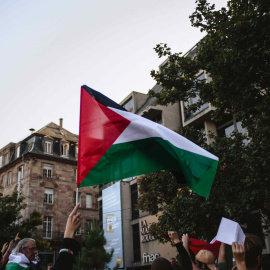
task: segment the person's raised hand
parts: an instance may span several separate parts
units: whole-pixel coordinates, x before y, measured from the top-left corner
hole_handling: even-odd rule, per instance
[[[238,244],[237,242],[233,242],[232,245],[232,249],[233,255],[235,259],[237,266],[237,267],[239,270],[243,270],[246,269],[245,260],[245,248],[244,243]]]
[[[9,243],[7,251],[10,252],[11,246],[12,248],[13,241],[12,239]]]
[[[7,242],[3,244],[1,252],[2,252],[2,255],[4,253],[8,246],[8,242]]]
[[[15,237],[15,242],[16,244],[21,240],[19,236],[19,232],[18,232]]]
[[[79,202],[74,208],[70,214],[67,220],[66,227],[64,235],[64,238],[74,238],[75,233],[79,228],[81,224],[81,219],[80,221],[81,214],[77,212],[80,205]]]
[[[171,240],[174,244],[176,244],[180,242],[178,234],[176,231],[168,231],[168,234]]]
[[[188,234],[183,234],[182,237],[183,246],[186,248],[188,248],[189,242],[189,238]]]

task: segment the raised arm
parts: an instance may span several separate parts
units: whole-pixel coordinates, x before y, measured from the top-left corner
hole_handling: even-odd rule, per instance
[[[8,246],[8,242],[7,242],[3,244],[1,252],[3,255]]]
[[[226,244],[221,242],[219,250],[218,259],[218,264],[220,264],[225,265],[223,266],[227,268],[226,263]]]
[[[66,226],[64,234],[64,238],[62,244],[62,246],[59,252],[59,256],[55,264],[54,269],[55,270],[72,270],[74,261],[74,257],[78,252],[79,251],[81,246],[80,245],[74,238],[75,233],[79,228],[81,224],[80,218],[81,214],[77,212],[79,207],[79,204],[77,204],[72,211],[69,216],[67,220]]]
[[[243,243],[239,244],[237,242],[233,242],[232,245],[232,249],[233,255],[235,259],[237,265],[237,269],[240,270],[247,270],[245,262],[245,247]]]
[[[5,244],[8,244],[7,248],[4,254],[3,255],[1,262],[1,266],[4,270],[4,268],[8,261],[10,253],[11,253],[11,248],[14,241],[12,239],[9,244],[7,243]]]
[[[80,221],[81,214],[77,212],[80,205],[81,204],[77,204],[72,211],[69,216],[67,220],[64,236],[64,238],[74,238],[75,233],[79,228],[81,225],[81,219]]]
[[[189,255],[183,246],[180,240],[177,232],[175,231],[168,231],[168,234],[172,242],[174,243],[181,258],[183,269],[187,270],[191,270],[193,269],[191,261]]]
[[[199,266],[192,260],[189,249],[189,238],[188,234],[184,234],[183,233],[182,238],[183,245],[189,256],[190,260],[192,264],[193,270],[199,270]]]

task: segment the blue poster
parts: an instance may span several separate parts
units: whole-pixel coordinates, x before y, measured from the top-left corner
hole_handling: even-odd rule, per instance
[[[109,253],[113,248],[114,250],[113,256],[111,262],[106,266],[112,269],[118,264],[120,268],[124,267],[123,256],[123,252],[122,229],[122,219],[121,196],[121,183],[120,181],[102,191],[103,216],[103,225],[104,235],[107,241],[107,242],[104,248]]]

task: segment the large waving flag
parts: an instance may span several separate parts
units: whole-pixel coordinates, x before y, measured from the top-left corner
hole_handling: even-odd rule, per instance
[[[175,132],[152,121],[127,111],[121,106],[100,93],[84,85],[81,89],[80,127],[79,134],[78,173],[77,186],[80,187],[96,185],[124,179],[130,177],[161,170],[178,171],[182,172],[185,178],[187,186],[201,196],[208,197],[216,173],[218,162],[218,158],[185,138]]]

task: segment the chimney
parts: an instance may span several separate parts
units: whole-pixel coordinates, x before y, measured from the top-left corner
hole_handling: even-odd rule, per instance
[[[61,129],[63,128],[63,118],[60,118],[59,120],[59,124]]]

